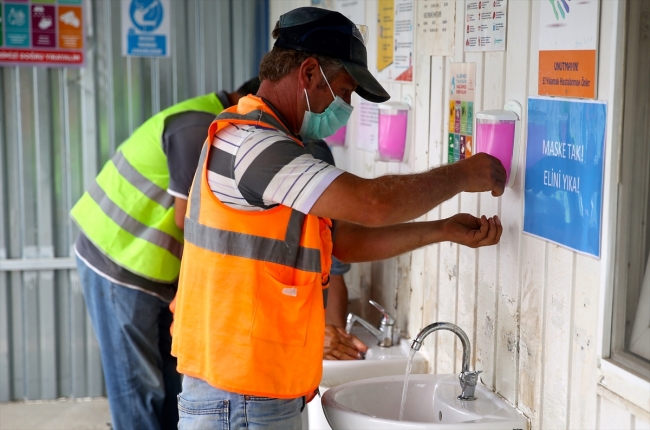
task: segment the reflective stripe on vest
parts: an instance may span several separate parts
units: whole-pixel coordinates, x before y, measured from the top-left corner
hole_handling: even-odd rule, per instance
[[[88,190],[71,210],[71,215],[85,236],[112,261],[135,274],[157,282],[174,283],[178,277],[183,245],[183,232],[176,226],[174,214],[174,197],[166,191],[169,183],[169,174],[166,155],[162,147],[162,138],[166,120],[169,116],[185,112],[203,112],[217,115],[224,109],[216,94],[209,94],[181,102],[151,117],[128,138],[104,167]]]
[[[331,261],[331,221],[303,214],[287,206],[280,205],[264,211],[244,211],[226,206],[210,189],[207,182],[207,172],[212,136],[231,123],[286,130],[272,111],[257,97],[249,96],[241,99],[239,105],[225,111],[215,120],[210,128],[191,190],[185,222],[185,242],[174,316],[172,352],[178,359],[177,368],[181,373],[202,379],[214,386],[234,393],[279,398],[296,398],[312,392],[321,380],[324,331],[324,302]]]

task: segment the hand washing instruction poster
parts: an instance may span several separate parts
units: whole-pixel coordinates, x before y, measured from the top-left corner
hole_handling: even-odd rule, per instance
[[[464,29],[464,51],[504,51],[506,47],[507,2],[507,0],[467,0],[465,4]]]
[[[474,104],[475,78],[475,63],[451,63],[451,73],[449,107],[448,154],[448,163],[452,163],[470,157],[474,149],[473,140]]]
[[[605,150],[606,115],[607,105],[603,102],[540,97],[530,97],[528,103],[528,128],[525,178],[524,215],[524,232],[553,242],[582,253],[600,257],[603,181],[603,161]]]
[[[377,43],[378,49],[377,63],[378,79],[383,80],[406,81],[413,81],[413,60],[415,7],[414,0],[380,0],[378,4],[379,22]]]
[[[579,1],[563,0],[547,0],[540,2],[538,95],[544,95],[585,98],[596,98],[596,81],[597,49],[599,29],[599,0],[583,0]]]
[[[450,56],[454,54],[455,32],[455,14],[456,2],[452,0],[418,0],[417,24],[419,36],[419,45],[418,52],[423,55],[442,56]]]
[[[59,67],[74,66],[84,66],[84,29],[82,0],[41,0],[37,1],[19,0],[0,0],[0,65],[17,65]]]
[[[145,57],[170,57],[170,17],[171,11],[170,0],[121,0],[122,24],[122,51],[124,56]]]

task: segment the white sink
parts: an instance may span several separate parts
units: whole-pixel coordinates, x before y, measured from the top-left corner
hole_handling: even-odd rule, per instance
[[[410,341],[401,338],[400,344],[389,348],[380,347],[376,338],[362,327],[356,325],[351,332],[369,347],[364,360],[323,360],[323,375],[321,381],[321,387],[330,388],[348,382],[381,376],[404,375],[410,349]],[[427,361],[419,351],[415,356],[413,363],[412,373],[425,373],[427,369]]]
[[[323,360],[323,375],[321,380],[320,389],[321,395],[330,388],[344,383],[381,376],[404,375],[410,349],[410,341],[402,339],[399,345],[388,348],[379,347],[377,339],[361,326],[355,326],[351,332],[369,347],[364,360]],[[312,430],[327,430],[331,428],[328,424],[322,409],[320,398],[316,397],[304,410],[308,417],[304,417],[303,427]],[[412,367],[412,373],[425,373],[427,369],[427,362],[423,355],[419,352],[415,355]]]
[[[479,429],[494,430],[527,429],[527,420],[522,414],[485,386],[478,384],[475,393],[477,400],[471,401],[461,401],[456,398],[461,391],[457,375],[412,375],[409,379],[409,383],[403,421],[399,421],[399,413],[404,380],[404,375],[373,378],[344,384],[327,391],[323,397],[322,402],[325,414],[332,428],[336,430],[357,429],[397,430],[402,429]]]

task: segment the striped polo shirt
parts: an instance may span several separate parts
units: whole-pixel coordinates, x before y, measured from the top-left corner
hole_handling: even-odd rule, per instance
[[[343,171],[321,160],[316,159],[304,148],[286,136],[283,132],[254,125],[240,125],[230,124],[218,132],[213,139],[208,164],[208,182],[213,193],[221,202],[233,208],[246,211],[258,211],[270,209],[278,205],[285,205],[306,214],[323,192]]]

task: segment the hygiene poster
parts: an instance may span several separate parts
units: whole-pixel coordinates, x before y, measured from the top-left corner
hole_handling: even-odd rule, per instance
[[[144,57],[170,57],[170,33],[171,9],[170,0],[121,0],[122,44],[122,50],[123,56]]]
[[[380,31],[382,35],[390,33],[384,28],[392,28],[392,34],[393,38],[392,43],[382,39],[383,46],[387,49],[392,46],[391,52],[386,51],[382,56],[381,63],[383,70],[379,70],[379,56],[378,59],[378,79],[382,80],[411,82],[413,80],[414,34],[414,21],[415,17],[414,10],[415,7],[414,0],[392,0],[392,14],[385,13],[385,22],[391,22],[390,26],[382,26]],[[385,11],[389,10],[387,4]],[[391,63],[386,64],[387,60]]]
[[[579,252],[599,258],[601,233],[605,140],[607,107],[605,102],[542,97],[530,97],[528,101],[528,128],[525,179],[524,211],[524,232],[531,235],[553,242]]]
[[[418,34],[418,53],[423,55],[438,56],[450,56],[454,55],[455,32],[455,20],[456,2],[452,0],[418,0],[417,22]]]
[[[597,49],[599,34],[599,0],[582,0],[577,2],[569,0],[551,0],[540,2],[539,24],[539,51],[538,94],[543,95],[594,99],[596,95],[596,83]]]
[[[474,105],[475,77],[476,63],[451,63],[451,73],[449,107],[448,154],[448,163],[451,163],[462,160],[471,156],[474,148],[473,141]]]
[[[41,0],[37,1],[25,0],[0,0],[0,65],[35,66],[58,67],[83,66],[85,61],[84,50],[84,13],[82,0]]]
[[[467,0],[465,4],[464,29],[464,49],[466,52],[475,51],[504,51],[506,47],[507,2],[507,0]]]
[[[387,69],[393,63],[394,47],[394,8],[395,0],[377,0],[378,19],[377,42],[377,69],[380,73]]]

